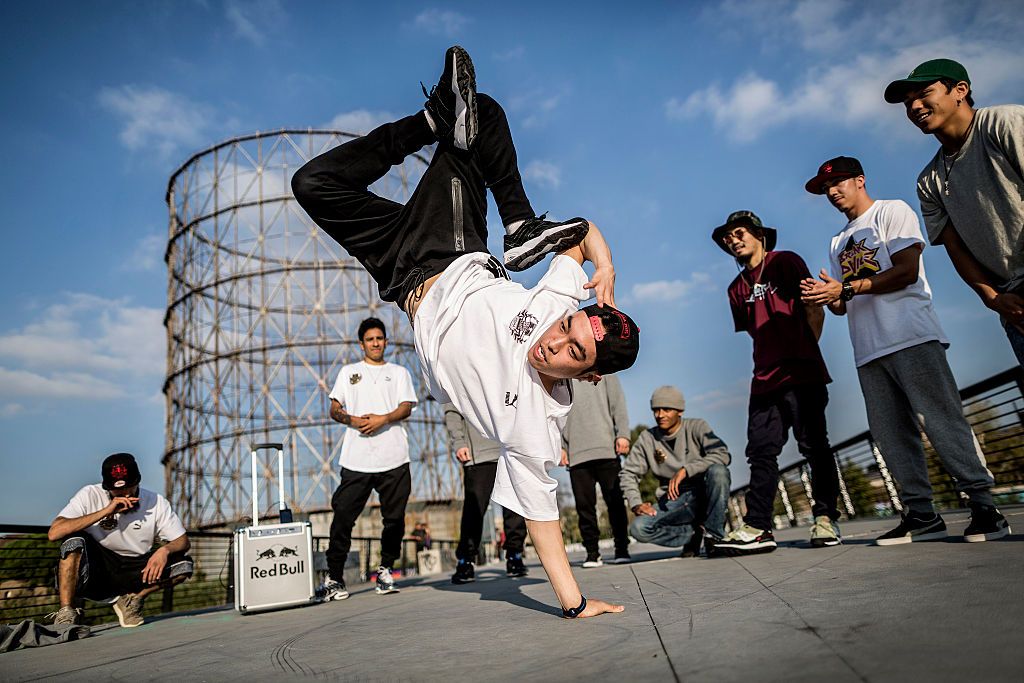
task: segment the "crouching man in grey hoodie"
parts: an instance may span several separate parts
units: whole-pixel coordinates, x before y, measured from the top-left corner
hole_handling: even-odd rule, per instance
[[[723,537],[731,479],[728,466],[732,459],[726,445],[703,419],[682,418],[686,403],[682,394],[676,387],[664,386],[654,390],[650,404],[657,426],[644,431],[637,439],[624,463],[620,476],[620,483],[627,505],[636,516],[630,527],[630,533],[637,541],[672,547],[683,547],[682,557],[698,556],[704,535],[709,555],[715,541]],[[638,482],[650,470],[661,484],[654,503],[643,501]]]

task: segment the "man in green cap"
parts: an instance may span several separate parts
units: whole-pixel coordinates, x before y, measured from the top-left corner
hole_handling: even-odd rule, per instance
[[[772,512],[779,481],[778,459],[792,429],[800,453],[806,458],[812,471],[813,513],[816,521],[811,533],[812,547],[836,546],[841,542],[837,526],[838,472],[827,434],[825,411],[828,400],[827,384],[831,381],[818,344],[825,315],[819,306],[805,306],[801,301],[800,283],[811,275],[802,257],[790,251],[774,251],[777,233],[751,211],[735,211],[711,233],[714,242],[737,261],[740,271],[727,290],[736,332],[746,332],[752,337],[754,368],[748,412],[746,457],[750,467],[750,482],[745,498],[747,508],[743,524],[713,546],[714,555],[739,555],[774,551],[776,544],[772,530]]]
[[[1024,105],[1003,105],[974,109],[970,78],[963,65],[948,59],[934,59],[917,66],[906,78],[890,82],[883,95],[888,103],[903,103],[909,120],[925,134],[934,135],[942,145],[918,177],[917,190],[930,243],[943,245],[960,276],[1000,318],[1018,361],[1024,366],[1024,189]]]

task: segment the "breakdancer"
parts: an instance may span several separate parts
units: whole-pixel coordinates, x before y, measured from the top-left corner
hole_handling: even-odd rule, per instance
[[[569,566],[562,539],[555,493],[558,482],[547,474],[560,458],[560,431],[571,405],[570,378],[598,380],[600,376],[631,367],[639,349],[639,330],[630,318],[614,308],[614,273],[610,250],[598,229],[583,218],[558,223],[536,216],[524,192],[508,125],[501,107],[491,97],[476,93],[474,68],[465,50],[455,45],[446,52],[444,70],[421,112],[384,125],[310,161],[295,174],[291,183],[296,200],[317,224],[363,265],[379,285],[381,299],[399,303],[412,320],[418,357],[430,393],[441,403],[450,402],[478,431],[502,445],[492,500],[524,516],[535,547],[567,619],[623,611],[622,606],[583,597]],[[374,195],[367,188],[407,156],[436,141],[438,145],[430,165],[405,206]],[[490,187],[506,229],[504,266],[486,251],[486,192]],[[505,269],[522,270],[550,253],[557,253],[541,281],[531,290],[509,280]],[[589,278],[581,267],[585,260],[594,264],[594,276]],[[597,304],[576,310],[592,293],[596,293]]]

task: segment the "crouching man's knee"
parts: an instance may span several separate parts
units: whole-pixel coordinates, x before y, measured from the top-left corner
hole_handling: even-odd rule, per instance
[[[81,537],[75,535],[64,540],[60,547],[60,559],[63,560],[67,559],[69,555],[75,554],[79,556],[85,551],[86,545],[85,540]]]
[[[166,574],[166,578],[174,585],[181,583],[191,578],[194,572],[194,562],[192,558],[188,556],[184,556],[183,558],[169,563]]]
[[[717,494],[728,496],[731,488],[731,476],[728,467],[724,465],[716,463],[709,466],[705,473],[706,484],[708,491]]]
[[[648,515],[637,515],[631,523],[629,527],[629,533],[637,542],[649,542],[652,537],[653,531],[651,527],[654,518]]]

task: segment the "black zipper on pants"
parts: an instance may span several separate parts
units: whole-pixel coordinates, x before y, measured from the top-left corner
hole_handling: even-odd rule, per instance
[[[463,222],[463,213],[462,190],[460,178],[451,178],[454,240],[454,247],[457,252],[461,252],[465,250],[465,244]]]

